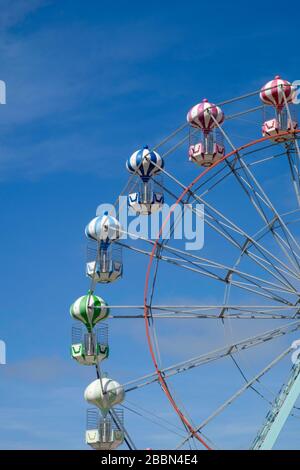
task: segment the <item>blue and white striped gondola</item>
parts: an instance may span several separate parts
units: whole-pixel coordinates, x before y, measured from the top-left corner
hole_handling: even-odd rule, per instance
[[[110,283],[120,278],[123,272],[123,266],[120,254],[120,250],[114,250],[112,245],[114,241],[118,240],[122,234],[122,230],[120,222],[114,217],[108,214],[108,212],[104,212],[103,216],[97,216],[86,226],[85,233],[88,239],[92,240],[97,242],[97,248],[89,250],[92,255],[93,260],[88,260],[86,267],[86,274],[96,282],[103,283]],[[117,252],[119,256],[115,256]]]
[[[120,238],[121,225],[119,221],[114,217],[108,214],[107,210],[102,216],[97,216],[86,226],[85,233],[88,238],[92,239],[104,244],[108,244],[117,239]]]
[[[142,182],[139,191],[129,194],[128,201],[129,206],[137,213],[148,215],[160,209],[164,202],[163,192],[159,191],[158,192],[153,190],[153,180],[161,171],[164,167],[164,160],[156,151],[149,151],[148,145],[143,147],[143,148],[136,151],[129,157],[126,163],[127,170],[132,174],[134,174],[138,176]]]

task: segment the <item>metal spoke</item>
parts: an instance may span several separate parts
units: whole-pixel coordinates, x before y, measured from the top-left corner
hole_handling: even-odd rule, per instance
[[[222,309],[226,310],[227,314],[223,314],[221,318],[242,319],[294,319],[299,313],[300,305],[291,306],[271,305],[233,305],[229,304],[213,305],[153,305],[152,303],[151,308],[152,313],[151,317],[155,318],[190,319],[196,318],[209,319],[221,319],[218,311]],[[119,310],[144,310],[144,305],[108,305],[107,308],[118,311]],[[127,319],[144,319],[144,314],[119,314],[111,313],[108,318]]]
[[[254,347],[274,339],[294,332],[300,330],[300,322],[298,321],[286,324],[282,326],[265,332],[246,339],[218,349],[191,359],[184,361],[160,370],[165,379],[172,376],[200,366],[223,358]],[[146,386],[159,380],[156,373],[152,373],[135,380],[129,382],[124,385],[125,391],[127,392]]]
[[[239,173],[232,169],[235,175],[248,196],[254,207],[265,223],[270,225],[270,234],[274,235],[274,238],[281,250],[298,271],[300,270],[300,266],[291,244],[300,252],[300,247],[285,224],[283,220],[272,204],[259,183],[256,179],[246,163],[239,154],[238,158],[243,170],[246,175],[247,183],[247,187],[245,190],[245,181],[239,174]],[[258,201],[258,196],[260,200],[262,200],[273,213],[273,221],[277,220],[284,234],[291,253],[292,253],[292,258],[282,244],[281,240],[278,235],[273,229],[272,225],[272,220],[269,220],[266,214],[262,209]],[[260,193],[254,189],[256,185],[259,189]],[[229,166],[231,164],[227,162]]]
[[[266,223],[268,221],[267,217],[264,213],[260,204],[257,199],[257,196],[269,207],[278,220],[293,255],[293,250],[291,245],[291,241],[300,253],[300,247],[296,240],[288,229],[263,189],[237,150],[226,133],[218,123],[211,113],[211,116],[217,126],[231,147],[236,153],[237,159],[242,167],[245,179],[241,178],[232,165],[227,160],[226,163],[228,164],[242,186],[256,210]],[[296,263],[295,267],[300,271],[300,266],[295,256],[293,256]],[[245,188],[244,182],[248,180],[248,188]],[[280,247],[282,248],[276,236],[274,237]],[[249,191],[253,194],[249,196]],[[256,188],[260,191],[258,192],[255,188]],[[271,229],[271,233],[273,233]]]
[[[275,284],[252,275],[230,268],[230,271],[240,275],[241,278],[246,279],[249,283],[244,283],[231,280],[231,285],[250,292],[253,292],[262,297],[286,304],[292,304],[288,300],[278,295],[274,295],[272,289],[276,292],[288,292],[297,295],[297,291],[289,289],[285,289]],[[176,252],[177,257],[182,259],[177,260],[161,254],[157,255],[154,255],[154,258],[158,258],[168,263],[195,273],[200,274],[212,279],[220,281],[226,284],[228,281],[228,273],[223,277],[215,273],[204,267],[199,267],[199,263],[184,257],[184,255],[198,259],[202,259],[195,255],[187,254],[185,252],[166,245],[163,250]],[[121,242],[117,242],[122,246],[141,254],[146,255],[150,257],[151,253],[150,251],[140,249],[130,245]],[[229,269],[225,266],[217,265],[215,262],[211,261],[211,265],[224,269]],[[273,288],[269,288],[262,286],[259,282],[273,286]],[[184,261],[189,263],[185,265]],[[251,288],[252,285],[256,288]],[[256,277],[257,281],[254,280]]]
[[[198,426],[197,425],[196,431],[198,432],[223,411],[237,399],[241,395],[256,382],[264,375],[268,372],[280,361],[288,354],[291,352],[292,348],[288,347],[284,352],[279,355],[261,371],[257,374],[250,380],[248,381],[236,392],[220,406],[206,419]],[[193,435],[191,434],[181,442],[177,448],[178,449],[182,447]]]
[[[221,236],[222,236],[234,246],[242,251],[243,245],[234,238],[232,233],[229,233],[227,229],[231,230],[233,233],[241,235],[245,240],[244,245],[251,243],[257,249],[273,268],[281,278],[281,282],[289,283],[291,285],[282,272],[288,273],[292,277],[298,280],[300,279],[299,272],[296,273],[287,265],[263,246],[256,240],[231,221],[201,197],[197,195],[191,190],[189,190],[189,198],[191,197],[195,200],[206,206],[206,223]],[[185,185],[181,183],[169,173],[165,172],[167,175],[183,188],[186,189]],[[268,272],[279,280],[275,273],[269,269]],[[248,256],[248,251],[244,248],[244,253]],[[197,215],[199,214],[192,208],[190,209]],[[266,268],[265,264],[260,264],[261,267]],[[276,261],[280,265],[279,267],[273,262]],[[172,194],[175,199],[177,199],[176,195]],[[274,261],[270,261],[269,257],[274,260]],[[170,195],[172,193],[168,191]],[[256,258],[255,262],[258,262]],[[219,219],[216,218],[217,215]]]

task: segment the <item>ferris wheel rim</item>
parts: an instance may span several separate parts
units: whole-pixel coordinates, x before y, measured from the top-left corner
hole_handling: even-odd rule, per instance
[[[157,377],[163,391],[174,410],[189,431],[191,436],[195,437],[207,450],[213,450],[199,434],[199,432],[191,423],[180,408],[169,389],[165,378],[159,368],[157,358],[155,353],[152,339],[150,334],[149,317],[149,306],[147,302],[151,269],[155,258],[155,253],[160,239],[166,224],[169,220],[172,213],[177,206],[196,183],[214,168],[232,156],[237,154],[243,150],[254,146],[263,142],[271,141],[272,136],[265,136],[254,140],[235,148],[210,166],[206,168],[184,189],[170,209],[168,213],[163,221],[157,237],[153,244],[152,250],[150,254],[146,272],[144,288],[144,318],[145,330],[148,347]],[[295,135],[300,134],[300,129],[295,129],[292,131],[282,132],[276,137],[283,137],[289,135]],[[282,142],[278,142],[277,144],[282,144]]]

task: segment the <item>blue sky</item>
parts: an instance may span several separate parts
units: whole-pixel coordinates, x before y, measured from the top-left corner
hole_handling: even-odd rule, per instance
[[[85,405],[82,391],[94,377],[93,371],[82,368],[69,359],[70,330],[69,305],[87,290],[88,283],[84,275],[85,249],[84,226],[93,217],[98,204],[115,200],[128,178],[124,162],[132,152],[146,143],[153,146],[183,122],[188,108],[204,97],[216,102],[257,89],[277,73],[291,80],[300,78],[296,49],[299,18],[277,1],[271,5],[253,1],[246,13],[240,2],[188,3],[173,1],[144,3],[116,1],[111,5],[105,2],[33,0],[0,0],[1,11],[0,30],[1,79],[7,84],[7,104],[0,107],[0,186],[2,293],[0,324],[0,337],[7,343],[7,366],[0,366],[0,448],[84,448]],[[143,325],[132,322],[111,324],[110,331],[112,356],[107,365],[108,372],[122,382],[151,371],[152,367],[145,345]],[[112,304],[120,302],[142,303],[146,260],[138,265],[134,256],[127,260],[124,279],[115,285],[100,288],[98,292]],[[234,412],[244,420],[230,418],[213,431],[221,447],[248,446],[250,434],[258,428],[245,401]],[[206,370],[201,388],[206,406],[200,406],[195,393],[190,400],[190,410],[197,420],[202,420],[218,401],[217,393],[212,393],[226,378],[226,364],[215,371]],[[125,418],[140,447],[171,447],[174,442],[163,432],[129,415]],[[133,401],[161,413],[176,422],[158,386],[133,397]],[[200,336],[203,348],[213,349],[215,332],[211,325],[192,336],[188,325],[182,327],[182,336],[193,351],[185,350],[186,354],[197,351]],[[172,172],[181,176],[186,183],[196,176],[195,169],[187,165],[185,152],[181,150],[172,161]],[[164,337],[167,360],[182,357],[177,351],[168,351],[177,333],[173,325]],[[296,425],[293,421],[281,445],[299,447]],[[197,298],[199,286],[184,280],[180,297]],[[235,372],[227,393],[240,385],[240,377]],[[170,296],[176,293],[176,279],[170,285]],[[186,379],[189,386],[199,385],[192,376]],[[266,410],[258,404],[259,423]],[[250,136],[253,130],[243,125],[243,135]],[[213,301],[215,292],[208,289],[205,295]],[[215,344],[223,344],[221,333]],[[275,390],[280,381],[273,377]],[[250,370],[254,364],[245,359]],[[161,278],[162,297],[165,284]],[[259,120],[254,123],[259,129]]]

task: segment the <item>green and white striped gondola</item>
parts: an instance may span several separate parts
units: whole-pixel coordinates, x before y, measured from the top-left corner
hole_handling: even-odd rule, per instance
[[[82,322],[86,327],[89,332],[91,332],[94,326],[99,322],[107,318],[109,314],[109,309],[105,301],[101,297],[91,294],[89,291],[88,294],[79,298],[71,305],[70,309],[70,313],[73,318]]]
[[[94,351],[87,351],[85,343],[71,344],[71,354],[72,358],[82,365],[94,365],[98,364],[108,357],[109,353],[109,348],[107,345],[103,345],[97,342],[95,346]]]

